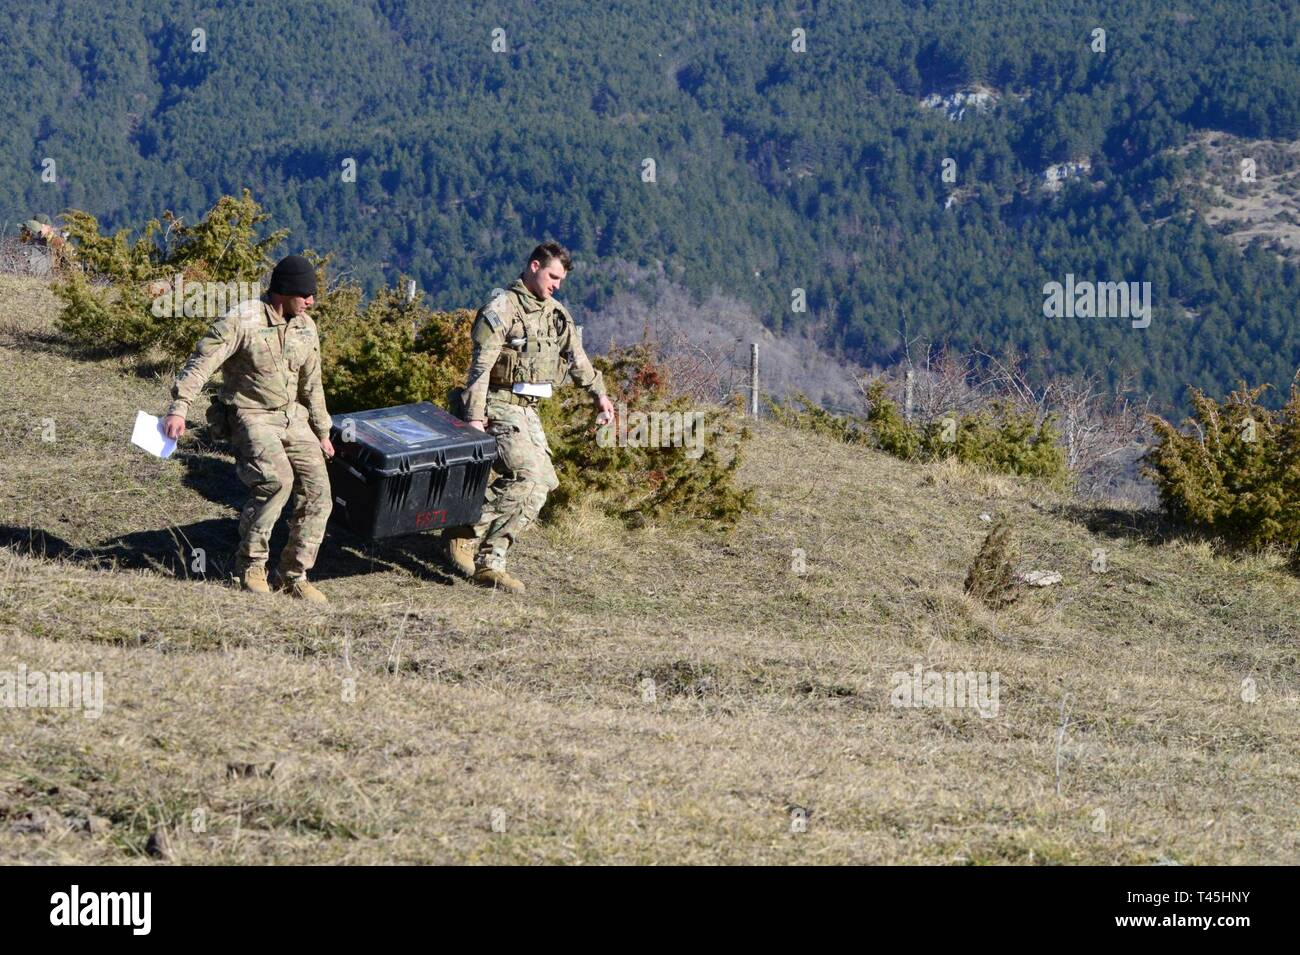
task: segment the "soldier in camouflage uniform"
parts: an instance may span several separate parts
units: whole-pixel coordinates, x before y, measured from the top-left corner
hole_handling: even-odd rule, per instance
[[[576,384],[587,389],[601,410],[597,422],[606,423],[614,414],[599,371],[593,368],[582,347],[580,332],[566,309],[552,297],[572,265],[569,254],[559,243],[547,242],[535,248],[521,277],[478,312],[472,329],[473,357],[463,398],[465,419],[473,426],[497,437],[498,458],[479,524],[446,532],[448,559],[460,572],[481,584],[522,594],[525,585],[505,571],[507,553],[521,532],[536,520],[550,491],[559,485],[536,407],[568,374]]]
[[[212,374],[222,367],[224,380],[208,416],[217,425],[227,424],[238,459],[237,472],[251,494],[241,513],[237,569],[245,589],[257,593],[270,593],[266,569],[271,531],[291,493],[293,500],[289,539],[279,562],[280,587],[293,596],[323,604],[327,599],[305,578],[316,559],[332,504],[325,458],[335,453],[329,438],[331,424],[322,389],[319,341],[316,327],[306,310],[313,304],[317,281],[311,264],[301,256],[287,256],[274,268],[268,292],[263,298],[243,302],[213,324],[175,380],[163,431],[174,439],[184,433],[186,412]]]

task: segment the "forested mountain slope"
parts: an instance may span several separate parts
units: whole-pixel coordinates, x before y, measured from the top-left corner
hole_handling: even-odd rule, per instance
[[[84,207],[110,226],[135,225],[167,208],[189,217],[245,185],[293,233],[288,245],[326,250],[370,285],[408,273],[443,307],[473,305],[514,273],[522,247],[543,234],[568,242],[583,263],[565,292],[592,319],[647,269],[702,300],[716,289],[777,332],[807,329],[830,351],[860,363],[894,361],[905,338],[949,341],[958,348],[1027,352],[1034,373],[1127,372],[1167,405],[1181,401],[1188,383],[1222,392],[1238,378],[1286,385],[1300,360],[1293,311],[1300,280],[1295,264],[1257,243],[1243,251],[1206,223],[1205,152],[1183,148],[1206,129],[1286,143],[1300,136],[1297,8],[1284,2],[1003,3],[996,0],[860,3],[625,3],[594,9],[581,2],[434,4],[393,1],[7,4],[0,54],[0,222]],[[1045,319],[1042,287],[1067,278],[1151,283],[1152,324],[1139,330],[1123,319]],[[976,103],[925,105],[927,95],[984,92]],[[1067,176],[1054,190],[1043,177],[1052,166]]]

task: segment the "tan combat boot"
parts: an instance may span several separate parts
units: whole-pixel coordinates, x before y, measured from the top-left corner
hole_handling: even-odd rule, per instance
[[[446,559],[452,568],[463,577],[470,578],[475,574],[475,558],[478,543],[471,528],[467,527],[452,528],[444,532],[444,552]]]
[[[242,588],[250,592],[260,594],[270,594],[271,590],[268,581],[265,566],[261,565],[246,567],[241,575]]]
[[[281,590],[291,596],[319,605],[328,605],[328,599],[304,577],[282,581]]]
[[[526,589],[524,584],[516,578],[504,570],[496,570],[484,567],[477,570],[471,579],[479,585],[503,590],[516,594],[523,594]]]

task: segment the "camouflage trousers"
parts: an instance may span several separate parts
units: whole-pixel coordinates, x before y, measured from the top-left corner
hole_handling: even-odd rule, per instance
[[[498,456],[480,520],[474,527],[474,533],[479,542],[476,564],[480,568],[504,570],[507,553],[519,535],[536,520],[550,491],[558,487],[558,478],[552,464],[549,446],[535,407],[517,405],[491,394],[487,404],[487,430],[497,437]]]
[[[279,563],[280,577],[285,580],[305,577],[315,562],[333,504],[323,449],[308,424],[306,409],[295,403],[284,411],[237,409],[232,435],[238,458],[238,475],[251,493],[241,513],[238,571],[268,562],[271,531],[292,494],[293,505],[289,521],[289,538]]]

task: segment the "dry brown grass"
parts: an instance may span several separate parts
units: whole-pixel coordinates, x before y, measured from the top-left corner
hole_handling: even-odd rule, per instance
[[[368,551],[332,535],[316,576],[334,606],[318,613],[281,597],[249,598],[216,579],[231,553],[240,487],[223,455],[191,446],[177,460],[156,462],[125,443],[136,409],[160,410],[166,387],[117,361],[81,361],[23,330],[48,319],[53,300],[39,287],[0,283],[0,317],[22,312],[0,355],[0,669],[102,670],[107,708],[98,721],[67,710],[0,709],[0,859],[27,861],[146,861],[149,834],[164,830],[174,862],[886,862],[931,863],[1294,862],[1298,856],[1297,607],[1300,588],[1272,557],[1231,560],[1202,545],[1150,542],[1138,514],[1079,510],[1046,490],[949,466],[922,467],[774,427],[759,428],[742,477],[759,488],[763,508],[725,539],[663,518],[630,532],[585,508],[529,533],[513,566],[531,587],[522,601],[477,589],[443,574],[428,538]],[[979,514],[1006,515],[1015,526],[1025,568],[1058,569],[1065,580],[995,613],[962,593],[963,578],[989,526]],[[891,707],[891,673],[924,669],[998,672],[1001,710],[989,720],[970,710]],[[177,540],[207,546],[210,579],[178,577]],[[809,810],[807,832],[791,832],[792,808]],[[56,441],[40,441],[40,418],[55,419]],[[1257,702],[1242,702],[1244,677],[1257,681]],[[230,763],[274,770],[231,777]],[[793,549],[806,553],[806,574],[792,571]],[[190,831],[196,809],[206,812],[206,832]],[[1105,550],[1106,573],[1092,571],[1095,549]]]

